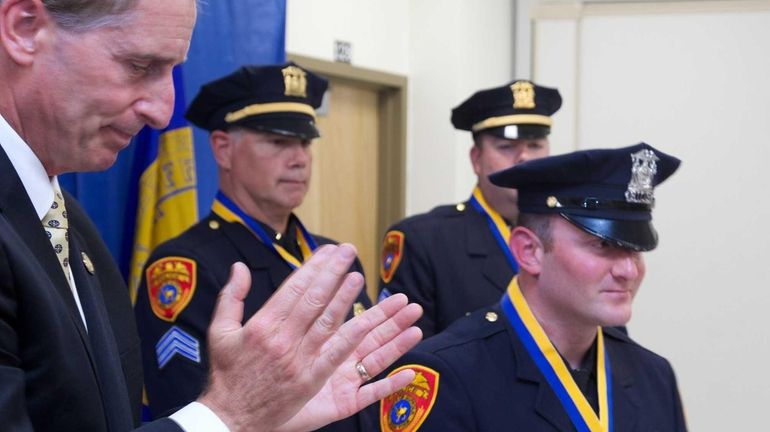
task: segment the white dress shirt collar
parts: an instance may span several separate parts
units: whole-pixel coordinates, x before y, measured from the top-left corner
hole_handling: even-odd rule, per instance
[[[41,221],[53,203],[54,187],[58,182],[57,177],[49,178],[41,162],[29,146],[7,122],[0,114],[0,144],[5,152],[22,182],[40,220]]]

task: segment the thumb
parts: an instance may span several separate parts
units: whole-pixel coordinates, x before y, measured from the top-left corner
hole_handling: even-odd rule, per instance
[[[210,336],[226,333],[240,329],[242,325],[244,310],[244,300],[250,289],[251,285],[251,275],[247,266],[241,262],[237,262],[232,265],[228,280],[220,291],[209,330],[209,340],[215,340]]]

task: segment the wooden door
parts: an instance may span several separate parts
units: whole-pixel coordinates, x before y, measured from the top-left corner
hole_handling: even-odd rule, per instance
[[[340,242],[349,242],[356,246],[365,271],[368,293],[373,299],[376,295],[379,267],[379,243],[381,235],[377,224],[379,163],[379,113],[378,94],[376,90],[341,79],[332,79],[330,83],[326,111],[318,117],[318,126],[322,136],[312,143],[312,176],[309,191],[303,203],[296,212],[309,230]]]

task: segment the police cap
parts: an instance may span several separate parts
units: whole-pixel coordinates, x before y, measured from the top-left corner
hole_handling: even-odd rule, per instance
[[[322,97],[328,86],[327,80],[290,62],[282,65],[254,66],[244,66],[229,75],[205,84],[190,105],[186,113],[186,118],[197,126],[210,131],[217,130],[227,130],[234,126],[244,127],[254,130],[307,139],[313,139],[320,135],[315,123],[316,114],[314,109],[321,105]]]
[[[476,134],[482,132],[492,134],[501,138],[511,139],[526,138],[543,138],[549,134],[552,121],[551,116],[561,107],[562,99],[557,89],[540,86],[530,81],[524,80],[517,80],[500,87],[478,91],[464,102],[452,110],[451,121],[455,128],[470,131]]]
[[[490,175],[492,184],[518,189],[518,206],[521,213],[550,214],[559,214],[584,231],[624,247],[640,251],[652,250],[657,246],[658,236],[651,222],[652,218],[651,212],[655,202],[654,187],[665,180],[676,171],[680,164],[680,160],[662,152],[645,143],[640,143],[633,146],[616,149],[600,149],[579,151],[567,154],[532,160]]]

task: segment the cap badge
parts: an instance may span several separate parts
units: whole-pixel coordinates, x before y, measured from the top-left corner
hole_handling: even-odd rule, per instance
[[[513,108],[519,109],[517,108],[530,109],[535,108],[535,95],[534,86],[532,83],[525,81],[517,81],[510,86],[513,96],[514,103],[513,104]]]
[[[631,176],[627,191],[625,193],[626,201],[633,203],[641,203],[650,205],[654,204],[653,180],[657,170],[657,162],[659,158],[652,150],[644,149],[632,154],[631,155],[632,163],[631,172]]]
[[[285,88],[284,96],[306,97],[306,89],[307,85],[306,72],[300,68],[295,66],[288,66],[282,70]]]

